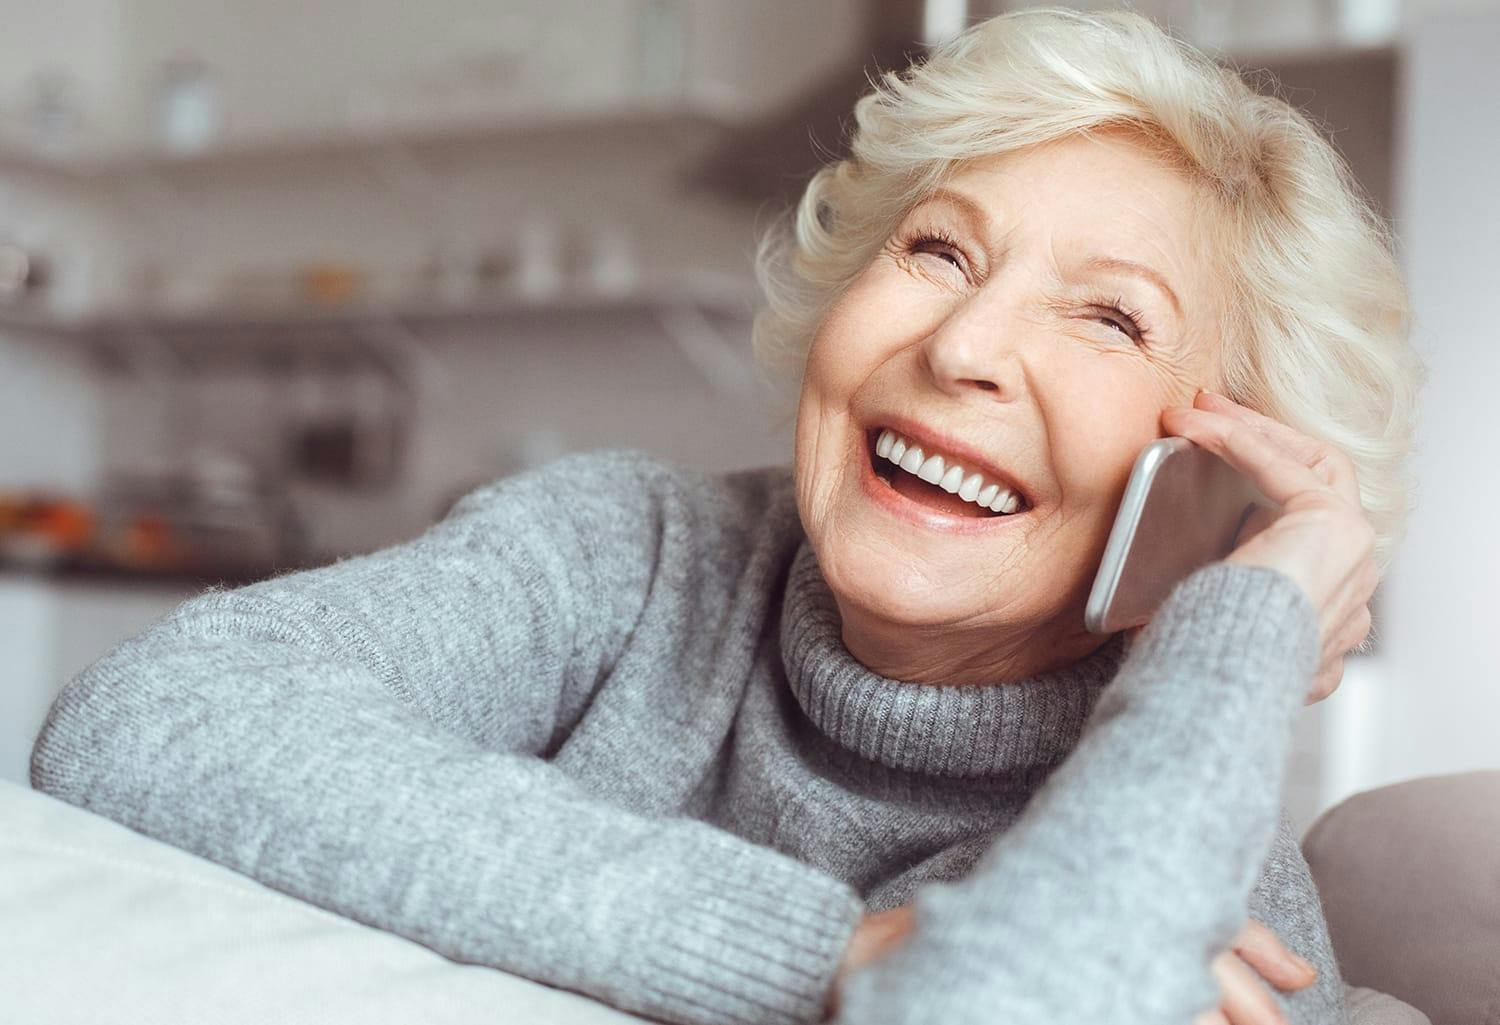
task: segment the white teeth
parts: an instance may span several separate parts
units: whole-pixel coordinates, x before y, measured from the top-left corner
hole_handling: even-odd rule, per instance
[[[1020,508],[1021,502],[1018,495],[996,483],[987,483],[980,473],[967,473],[961,465],[936,454],[927,457],[920,447],[909,443],[892,430],[883,429],[878,437],[875,448],[876,455],[898,465],[902,469],[963,499],[1002,515],[1014,513]]]

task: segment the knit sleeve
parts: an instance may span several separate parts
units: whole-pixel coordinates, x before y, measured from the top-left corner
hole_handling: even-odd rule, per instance
[[[904,945],[850,977],[842,993],[839,1022],[867,1025],[1006,1021],[1010,1025],[1059,1025],[1107,1021],[1115,1025],[1184,1025],[1219,1002],[1211,964],[1244,924],[1250,896],[1276,832],[1293,719],[1320,663],[1319,631],[1312,603],[1294,579],[1268,568],[1216,561],[1180,582],[1133,644],[1116,676],[1101,694],[1077,746],[1036,793],[1016,823],[993,842],[967,877],[921,886],[913,899],[913,929]],[[1306,1001],[1305,1025],[1343,1025],[1342,1007],[1335,1002],[1320,1009]]]
[[[328,566],[194,598],[72,679],[55,703],[32,751],[33,786],[346,917],[407,937],[459,962],[486,965],[593,996],[628,1011],[683,1024],[814,1021],[863,903],[848,885],[809,865],[691,818],[642,815],[599,798],[547,760],[625,649],[652,586],[661,586],[660,547],[669,533],[691,533],[693,512],[647,478],[654,469],[626,449],[567,457],[474,491],[440,523],[412,541]]]
[[[1267,925],[1287,948],[1311,963],[1319,974],[1313,985],[1287,993],[1270,990],[1291,1025],[1343,1025],[1346,1019],[1345,986],[1332,946],[1320,897],[1284,808],[1270,850],[1249,900],[1249,916]]]

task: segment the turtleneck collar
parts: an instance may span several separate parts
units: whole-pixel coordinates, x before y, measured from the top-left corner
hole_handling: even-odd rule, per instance
[[[792,560],[783,597],[780,636],[783,664],[795,698],[813,725],[844,749],[891,769],[959,779],[987,779],[1044,773],[1063,760],[1075,744],[1098,695],[1114,676],[1124,655],[1125,633],[1114,634],[1098,651],[1069,666],[1018,681],[985,685],[935,685],[904,682],[885,677],[860,664],[843,644],[838,606],[805,537]]]

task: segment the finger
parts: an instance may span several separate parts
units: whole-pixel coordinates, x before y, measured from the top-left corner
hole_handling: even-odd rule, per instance
[[[1334,446],[1297,431],[1288,425],[1215,392],[1201,391],[1195,398],[1195,407],[1225,414],[1246,423],[1270,439],[1286,448],[1292,456],[1307,465],[1342,495],[1354,502],[1359,503],[1357,478],[1352,460]]]
[[[1195,406],[1232,416],[1244,422],[1284,448],[1295,458],[1311,469],[1339,495],[1354,505],[1361,505],[1356,466],[1346,453],[1332,444],[1302,433],[1281,422],[1216,393],[1202,391],[1195,399]]]
[[[1195,395],[1194,407],[1224,414],[1246,423],[1282,446],[1299,459],[1306,457],[1310,463],[1321,443],[1286,424],[1217,392],[1202,390]]]
[[[1352,640],[1347,650],[1348,654],[1368,654],[1372,648],[1374,641],[1373,621],[1370,608],[1367,604],[1361,607],[1360,614],[1356,618],[1355,628],[1351,632]]]
[[[1230,1025],[1289,1025],[1286,1019],[1270,992],[1251,967],[1236,954],[1225,953],[1214,960],[1213,969],[1220,986],[1221,1004]]]
[[[1312,965],[1294,954],[1285,946],[1275,932],[1261,922],[1250,918],[1235,940],[1232,949],[1266,981],[1285,991],[1304,988],[1316,980],[1317,972]]]
[[[882,957],[891,949],[901,944],[910,932],[913,924],[912,905],[900,905],[871,915],[868,921],[868,943],[865,948],[862,963]]]
[[[1334,643],[1339,654],[1345,655],[1358,649],[1368,637],[1372,626],[1371,612],[1368,604],[1362,604],[1356,608],[1341,626]]]
[[[1287,450],[1295,457],[1305,462],[1311,462],[1311,439],[1297,432],[1289,426],[1216,392],[1201,390],[1194,396],[1193,407],[1226,415],[1244,422]]]
[[[1304,706],[1314,704],[1331,696],[1341,682],[1346,666],[1346,658],[1351,653],[1367,651],[1372,624],[1369,605],[1360,605],[1345,621],[1330,641],[1328,651],[1311,687],[1303,702]]]
[[[1249,478],[1268,499],[1283,506],[1295,496],[1311,491],[1332,492],[1330,486],[1312,470],[1243,422],[1220,414],[1198,409],[1171,407],[1162,413],[1162,425],[1213,452]]]
[[[1214,1008],[1213,1010],[1200,1013],[1193,1018],[1192,1025],[1230,1025],[1229,1021],[1221,1008]]]
[[[1358,649],[1368,636],[1372,625],[1369,604],[1360,604],[1353,607],[1337,628],[1329,632],[1322,651],[1323,666],[1338,658],[1343,657]]]
[[[885,937],[887,942],[895,942],[904,939],[912,930],[914,923],[914,907],[910,904],[904,904],[888,910],[885,914],[888,920],[886,924],[890,927]]]
[[[1309,691],[1303,701],[1304,707],[1317,703],[1331,696],[1341,683],[1345,667],[1344,656],[1338,656],[1325,663],[1320,669]]]

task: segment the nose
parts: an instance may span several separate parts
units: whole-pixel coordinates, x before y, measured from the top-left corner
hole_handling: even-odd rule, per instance
[[[1008,323],[1000,305],[993,301],[985,302],[976,296],[959,305],[921,343],[922,357],[935,383],[946,392],[960,398],[982,391],[992,393],[995,400],[1012,400],[1019,395],[1022,383],[1022,371],[1015,344],[1023,327]]]

